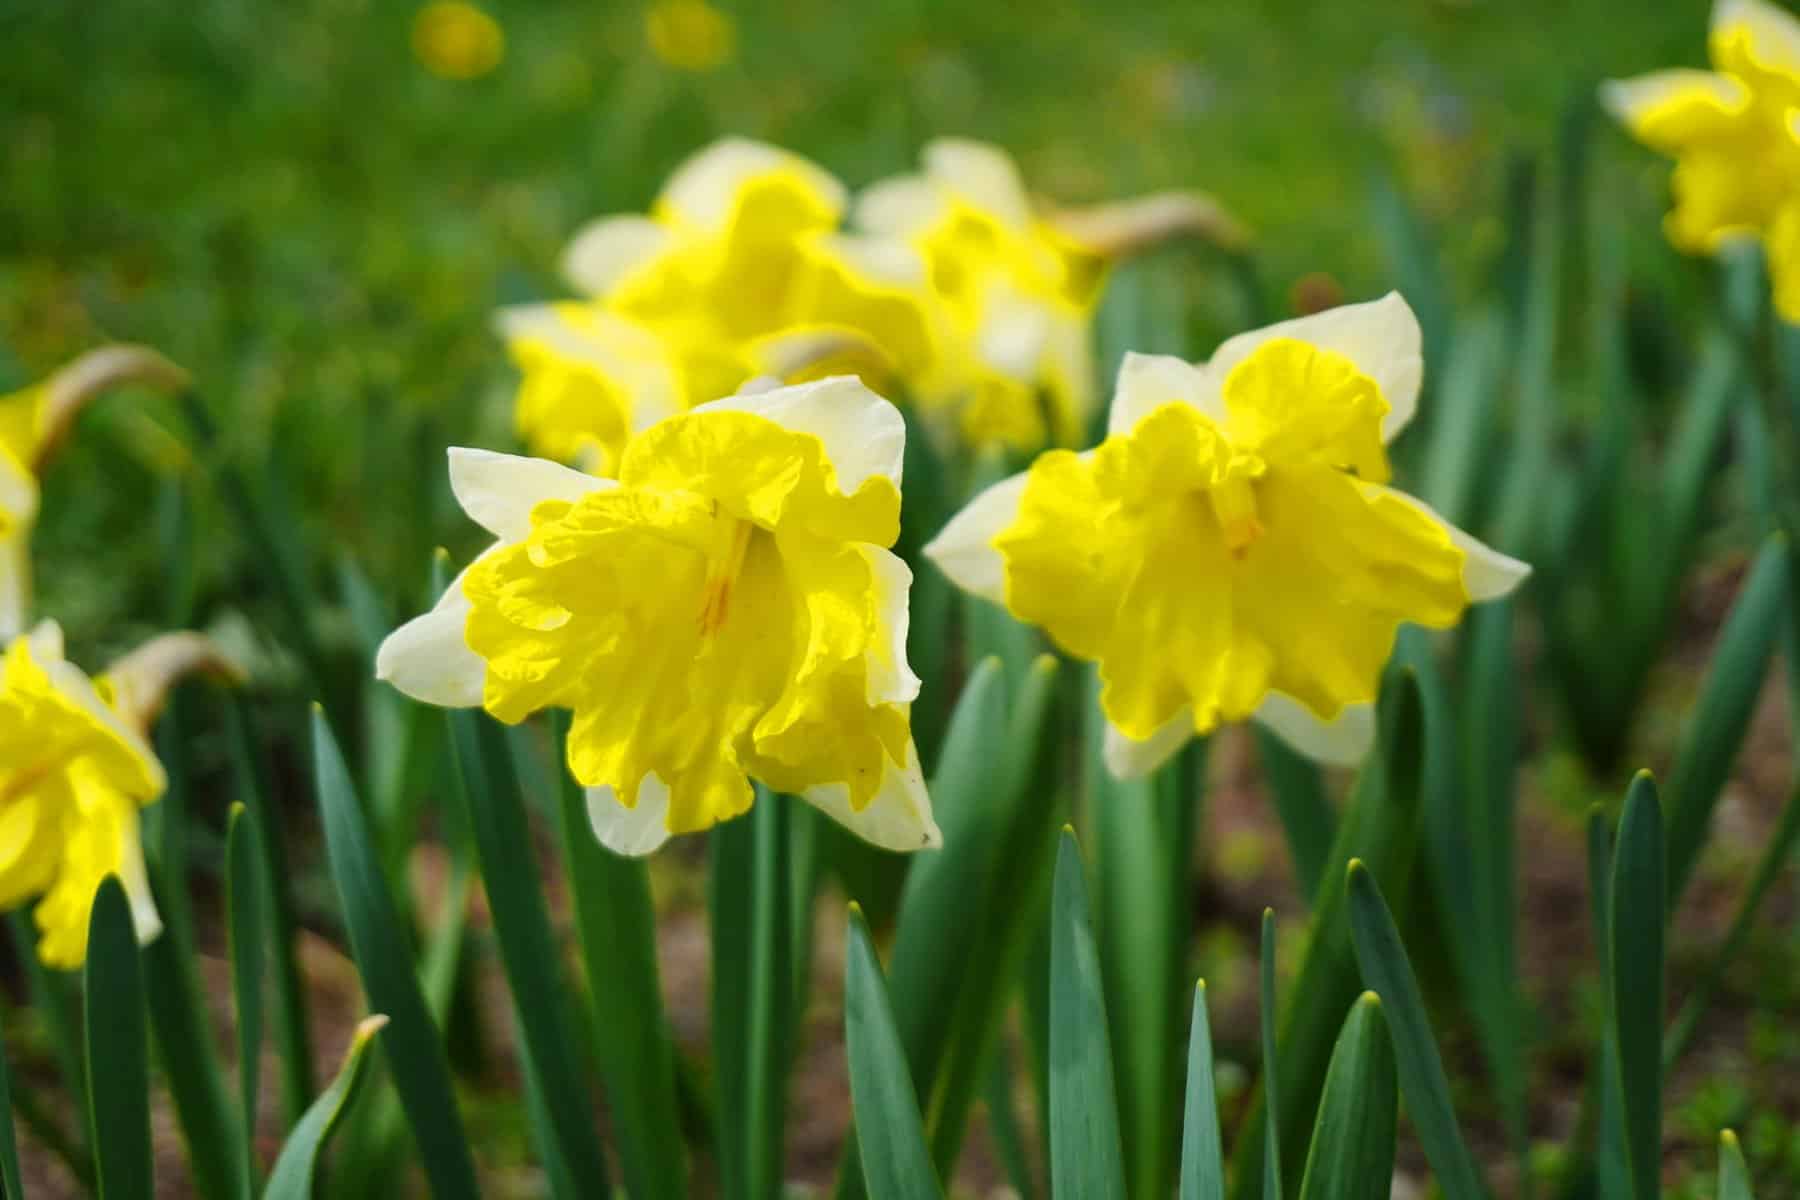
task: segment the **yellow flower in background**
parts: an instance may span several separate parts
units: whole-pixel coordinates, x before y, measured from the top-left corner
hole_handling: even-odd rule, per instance
[[[1800,23],[1778,7],[1756,0],[1720,0],[1713,12],[1709,45],[1715,71],[1676,68],[1603,85],[1602,101],[1640,141],[1676,159],[1672,180],[1674,205],[1664,224],[1671,243],[1685,251],[1710,253],[1734,238],[1762,238],[1778,311],[1789,322],[1800,322],[1800,125]]]
[[[505,36],[501,27],[488,13],[464,0],[434,0],[418,10],[412,26],[412,47],[416,59],[431,73],[445,79],[463,81],[475,79],[492,72],[503,60],[505,49]]]
[[[866,189],[856,203],[855,224],[868,232],[905,241],[921,256],[951,351],[922,393],[924,402],[959,403],[964,436],[977,443],[999,442],[1031,450],[1050,440],[1069,445],[1080,441],[1094,404],[1091,320],[1103,279],[1105,259],[1081,247],[1034,212],[1014,162],[1001,148],[979,142],[942,138],[924,148],[922,173],[885,180]]]
[[[711,71],[731,60],[736,49],[736,26],[730,15],[702,0],[661,0],[648,8],[645,19],[647,40],[655,56],[672,67],[693,72]]]
[[[905,248],[837,233],[846,200],[844,188],[819,166],[775,147],[735,138],[716,143],[687,160],[671,177],[649,214],[609,216],[588,224],[564,255],[564,272],[588,300],[502,312],[499,325],[524,376],[516,407],[516,422],[535,454],[605,469],[631,434],[668,414],[734,391],[752,378],[767,376],[793,383],[851,371],[877,382],[892,372],[916,376],[935,352],[923,306],[919,263]]]
[[[1041,627],[1069,654],[1101,664],[1109,768],[1123,778],[1152,771],[1190,737],[1253,716],[1313,757],[1340,764],[1358,761],[1373,739],[1372,703],[1400,623],[1449,627],[1471,603],[1507,594],[1529,568],[1480,544],[1410,496],[1390,488],[1386,445],[1412,417],[1421,380],[1420,331],[1411,310],[1397,294],[1233,337],[1203,366],[1161,356],[1128,355],[1120,374],[1105,442],[1092,452],[1048,451],[1023,473],[983,491],[925,550],[954,582]]]
[[[95,893],[107,875],[118,875],[126,888],[140,940],[150,940],[160,929],[141,852],[138,809],[158,799],[166,787],[166,776],[139,729],[112,707],[109,685],[93,681],[64,659],[60,629],[49,621],[8,643],[0,670],[0,909],[11,909],[40,896],[35,918],[41,933],[39,955],[47,965],[74,968],[85,960],[88,919]]]
[[[939,843],[910,731],[909,710],[920,686],[905,658],[910,570],[887,549],[897,537],[905,427],[897,410],[853,378],[835,378],[714,401],[655,423],[628,443],[613,481],[543,461],[454,448],[449,459],[453,489],[466,512],[499,539],[454,582],[433,610],[391,634],[377,656],[377,674],[417,700],[445,706],[480,707],[510,723],[550,706],[572,709],[568,767],[585,788],[597,837],[620,854],[648,854],[673,834],[699,831],[744,812],[753,800],[750,778],[803,797],[868,841],[894,850],[913,850]]]

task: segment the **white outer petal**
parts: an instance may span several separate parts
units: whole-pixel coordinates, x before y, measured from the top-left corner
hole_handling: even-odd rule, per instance
[[[1025,471],[987,487],[954,516],[924,549],[924,554],[959,588],[1004,607],[1006,603],[1005,563],[992,540],[1015,521],[1029,475]]]
[[[1603,81],[1599,90],[1601,105],[1627,128],[1635,128],[1644,115],[1676,94],[1702,88],[1712,93],[1723,107],[1734,108],[1748,101],[1748,93],[1740,83],[1731,77],[1696,68],[1678,68],[1654,72],[1626,79]]]
[[[1473,604],[1502,597],[1516,589],[1532,572],[1531,566],[1490,547],[1450,522],[1423,501],[1409,494],[1381,485],[1363,482],[1360,486],[1366,494],[1386,494],[1420,510],[1445,529],[1453,544],[1465,553],[1461,580]]]
[[[549,460],[505,454],[469,447],[451,447],[448,451],[450,482],[458,503],[469,517],[503,542],[523,542],[531,532],[530,514],[538,503],[549,499],[576,501],[591,493],[619,486],[615,481],[602,479]]]
[[[53,619],[45,618],[32,627],[27,635],[30,651],[35,661],[41,664],[49,662],[61,662],[65,657],[65,644],[64,635],[59,623]]]
[[[1196,407],[1216,421],[1224,419],[1219,394],[1207,371],[1176,356],[1127,352],[1121,363],[1108,420],[1108,436],[1128,434],[1145,415],[1167,403],[1177,401]]]
[[[802,248],[814,257],[829,262],[835,259],[852,270],[858,277],[895,290],[908,291],[926,286],[928,279],[925,261],[914,247],[896,238],[869,233],[824,233],[808,238]]]
[[[673,353],[662,337],[646,326],[592,306],[583,307],[578,322],[569,320],[555,303],[505,307],[495,314],[494,323],[501,336],[509,342],[530,340],[544,343],[559,357],[589,366],[627,395],[629,427],[633,433],[681,410],[684,404],[682,386],[675,369]]]
[[[134,806],[123,816],[121,853],[118,873],[129,903],[136,937],[140,945],[147,945],[159,936],[163,928],[149,881],[142,845],[140,814]]]
[[[847,194],[842,184],[828,172],[811,161],[779,147],[748,139],[727,137],[694,154],[673,172],[659,198],[658,204],[681,221],[708,231],[721,231],[731,215],[739,189],[746,180],[761,174],[782,170],[799,173],[838,215],[846,206]]]
[[[1750,32],[1754,57],[1760,64],[1800,73],[1800,21],[1781,8],[1764,0],[1718,0],[1714,7],[1711,20],[1711,29],[1714,35],[1734,26],[1742,26]]]
[[[1016,165],[1008,153],[994,144],[962,138],[939,138],[927,144],[922,156],[927,176],[934,182],[967,200],[971,204],[1017,230],[1029,225],[1031,213],[1028,197]]]
[[[884,849],[903,852],[941,847],[943,838],[935,820],[915,747],[909,739],[905,767],[898,766],[884,757],[884,774],[879,790],[859,813],[851,806],[847,784],[835,783],[807,789],[803,798],[864,840]]]
[[[1376,731],[1375,710],[1372,704],[1347,705],[1331,722],[1323,721],[1299,702],[1280,692],[1271,692],[1255,714],[1254,719],[1299,753],[1328,765],[1352,767],[1360,763],[1373,745]]]
[[[467,645],[465,629],[472,606],[462,590],[467,568],[453,580],[431,610],[399,627],[384,639],[376,655],[375,676],[416,701],[443,707],[460,708],[479,707],[482,703],[486,669],[485,661]]]
[[[865,480],[879,475],[900,486],[904,459],[905,423],[897,408],[854,376],[834,376],[825,379],[720,399],[697,407],[694,411],[741,411],[761,415],[789,429],[817,436],[823,443],[841,492],[854,493]]]
[[[1415,411],[1423,374],[1422,335],[1416,316],[1398,292],[1391,292],[1378,300],[1342,306],[1241,334],[1224,341],[1206,366],[1215,395],[1221,390],[1230,371],[1261,345],[1275,338],[1291,338],[1344,355],[1378,384],[1390,408],[1381,425],[1383,441],[1390,441],[1410,421]]]
[[[882,638],[885,654],[872,650],[866,654],[866,700],[870,705],[911,703],[920,694],[921,682],[909,665],[906,652],[909,623],[909,595],[913,577],[910,567],[898,556],[885,549],[870,544],[856,546],[869,565],[873,583],[874,601],[878,610],[878,633]]]
[[[0,540],[0,644],[22,633],[28,617],[31,597],[31,566],[28,527]]]
[[[996,280],[996,286],[989,286],[982,308],[982,320],[975,339],[977,355],[985,365],[1001,374],[1026,385],[1037,384],[1043,359],[1054,333],[1052,315],[1043,304],[1033,302]]]
[[[673,235],[667,228],[649,217],[637,215],[616,215],[594,219],[580,229],[565,249],[560,260],[560,268],[565,279],[581,293],[602,300],[630,273],[665,251],[672,244]]]
[[[856,198],[851,221],[856,228],[876,234],[909,237],[927,230],[942,218],[948,206],[947,196],[928,179],[918,175],[903,175],[876,182],[863,189]]]
[[[1103,745],[1103,758],[1109,773],[1118,780],[1134,780],[1151,774],[1177,753],[1195,733],[1191,707],[1184,707],[1180,712],[1153,732],[1150,738],[1140,741],[1130,737],[1107,720]]]
[[[622,804],[611,787],[591,787],[584,790],[593,832],[602,845],[620,855],[642,857],[660,848],[670,837],[667,821],[669,794],[666,784],[653,772],[644,776],[640,783],[635,807],[628,808]]]

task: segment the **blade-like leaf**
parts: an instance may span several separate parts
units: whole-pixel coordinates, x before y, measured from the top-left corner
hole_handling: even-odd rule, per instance
[[[1754,1200],[1750,1177],[1736,1134],[1729,1129],[1720,1134],[1720,1157],[1717,1190],[1717,1200]]]
[[[1273,909],[1264,909],[1261,923],[1259,1008],[1263,1074],[1263,1094],[1268,1110],[1281,1112],[1278,1087],[1279,1061],[1276,1051],[1276,955],[1277,945]],[[1264,1121],[1263,1200],[1282,1200],[1283,1192],[1281,1169],[1280,1120]]]
[[[793,1032],[794,987],[789,851],[789,808],[796,800],[760,789],[750,820],[754,841],[751,962],[751,987],[738,1006],[748,1014],[747,1133],[749,1196],[774,1196],[780,1194],[787,1109],[786,1099]]]
[[[421,993],[413,956],[373,849],[367,826],[340,751],[321,710],[315,706],[312,719],[315,782],[331,872],[342,905],[354,957],[372,1007],[392,1017],[381,1036],[386,1058],[437,1200],[477,1200],[474,1164],[456,1105],[442,1041]]]
[[[1617,1047],[1626,1147],[1635,1200],[1656,1200],[1660,1193],[1662,1058],[1664,1003],[1665,859],[1663,819],[1655,785],[1647,773],[1640,773],[1632,782],[1621,821],[1611,880],[1611,916],[1610,963],[1613,1036]]]
[[[240,1151],[240,1196],[252,1200],[257,1190],[255,1139],[263,1013],[262,993],[264,952],[263,882],[260,877],[254,831],[255,817],[240,803],[229,814],[226,844],[226,909],[238,1046],[239,1128],[243,1139]]]
[[[1352,861],[1348,873],[1349,915],[1356,957],[1365,981],[1378,996],[1392,1037],[1400,1082],[1412,1123],[1447,1200],[1482,1200],[1483,1190],[1451,1105],[1449,1085],[1416,979],[1388,907],[1370,870],[1359,861]]]
[[[1333,1054],[1310,1147],[1300,1194],[1302,1200],[1387,1200],[1392,1192],[1398,1110],[1397,1076],[1392,1044],[1381,1016],[1381,1003],[1375,992],[1366,992],[1351,1009]]]
[[[851,906],[846,974],[845,1017],[851,1093],[864,1177],[871,1196],[904,1200],[940,1200],[944,1193],[938,1181],[925,1138],[923,1120],[896,1026],[883,975],[860,910]]]
[[[755,835],[749,818],[738,818],[715,827],[709,834],[709,905],[712,973],[711,984],[712,1049],[715,1083],[715,1137],[721,1193],[728,1200],[753,1200],[749,1187],[750,1156],[748,1119],[750,1086],[749,998],[752,993],[753,903],[750,899],[755,878]]]
[[[97,1193],[101,1200],[148,1200],[153,1194],[153,1163],[150,1132],[147,1027],[142,971],[129,902],[117,876],[109,876],[100,886],[91,912],[85,973],[85,1020],[91,1141],[97,1168]]]
[[[23,1200],[23,1194],[17,1145],[13,1121],[10,1073],[5,1051],[4,1038],[0,1036],[0,1200]]]
[[[1050,1034],[1051,1069],[1048,1130],[1052,1195],[1096,1200],[1122,1199],[1126,1194],[1113,1073],[1098,956],[1091,931],[1081,857],[1072,831],[1065,830],[1058,848],[1052,909],[1051,1021]]]
[[[355,1031],[340,1072],[323,1094],[312,1104],[290,1134],[277,1159],[263,1194],[263,1200],[312,1200],[314,1179],[320,1158],[366,1076],[375,1035],[388,1023],[384,1015],[375,1015],[363,1020]]]
[[[1180,1200],[1225,1200],[1225,1172],[1215,1086],[1210,1028],[1206,1005],[1206,985],[1202,979],[1196,984],[1189,1044],[1181,1169]]]

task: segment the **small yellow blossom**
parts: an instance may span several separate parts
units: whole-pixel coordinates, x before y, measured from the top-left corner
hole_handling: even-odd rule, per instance
[[[434,0],[418,10],[412,26],[412,45],[415,57],[431,73],[445,79],[461,81],[476,79],[493,71],[504,58],[505,38],[502,28],[488,13],[464,0]]]
[[[1606,84],[1601,88],[1604,103],[1639,140],[1676,160],[1672,182],[1674,205],[1664,224],[1674,246],[1690,253],[1711,253],[1733,239],[1760,238],[1765,246],[1777,310],[1789,322],[1800,322],[1800,86],[1800,21],[1763,0],[1719,0],[1713,11],[1709,44],[1714,70],[1673,69]]]
[[[917,375],[935,352],[920,296],[920,265],[904,248],[835,232],[845,205],[844,189],[832,176],[803,158],[760,143],[728,138],[695,155],[674,172],[649,215],[610,216],[591,222],[564,253],[564,273],[589,300],[501,313],[500,325],[524,377],[516,407],[517,424],[535,454],[606,470],[632,434],[666,415],[732,392],[754,377],[770,376],[793,383],[850,370],[877,381],[891,371]],[[844,348],[838,355],[817,352],[830,345]]]
[[[671,67],[693,72],[708,72],[728,63],[736,52],[736,25],[729,15],[704,0],[659,0],[648,8],[645,20],[648,43],[656,56]]]
[[[99,884],[109,875],[119,875],[130,898],[138,936],[147,941],[160,930],[141,851],[138,808],[156,800],[167,786],[164,772],[138,728],[112,706],[111,688],[103,681],[93,681],[63,658],[61,630],[47,622],[9,642],[0,669],[0,908],[13,908],[41,896],[34,915],[41,933],[39,956],[50,966],[73,969],[84,961],[90,909]]]
[[[649,426],[627,444],[612,481],[547,462],[458,448],[450,452],[451,485],[466,512],[499,539],[454,582],[434,609],[390,635],[378,655],[377,674],[417,700],[447,706],[480,707],[509,723],[551,706],[573,710],[567,765],[587,791],[590,812],[599,840],[620,853],[647,854],[671,835],[698,831],[746,811],[753,799],[750,777],[806,799],[874,844],[901,851],[935,845],[939,839],[910,735],[909,710],[919,686],[905,659],[910,570],[888,550],[898,533],[904,425],[897,411],[854,378],[842,377],[712,401]]]
[[[1105,442],[1090,453],[1048,451],[1023,473],[983,491],[925,550],[955,583],[1042,627],[1068,653],[1101,664],[1109,766],[1121,777],[1142,774],[1221,722],[1255,717],[1313,756],[1342,764],[1360,759],[1372,736],[1371,704],[1400,623],[1451,626],[1471,603],[1510,592],[1529,570],[1451,526],[1414,498],[1390,488],[1386,445],[1413,414],[1421,378],[1419,325],[1404,300],[1392,295],[1231,338],[1204,366],[1160,356],[1128,355],[1120,374]]]

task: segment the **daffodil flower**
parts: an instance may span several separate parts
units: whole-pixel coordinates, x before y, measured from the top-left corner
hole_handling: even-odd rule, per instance
[[[845,189],[824,170],[796,155],[756,142],[728,138],[697,154],[675,172],[649,214],[605,217],[581,230],[564,255],[564,272],[588,301],[501,314],[502,330],[525,377],[517,408],[518,425],[534,453],[564,461],[614,461],[630,435],[668,414],[732,392],[752,378],[769,375],[795,382],[850,370],[876,378],[892,370],[916,375],[936,352],[921,300],[922,266],[905,248],[836,232],[846,203]],[[846,351],[837,357],[806,356],[805,372],[782,371],[796,344],[817,347],[823,335]]]
[[[1664,225],[1671,243],[1686,252],[1711,253],[1735,238],[1763,239],[1777,308],[1787,321],[1800,321],[1800,110],[1800,21],[1763,0],[1719,0],[1713,11],[1709,42],[1714,71],[1691,69],[1666,70],[1603,85],[1602,100],[1637,139],[1676,159],[1672,183],[1675,204]]]
[[[1226,722],[1255,717],[1303,751],[1331,763],[1354,763],[1367,751],[1373,730],[1370,706],[1400,623],[1452,626],[1471,603],[1506,594],[1529,573],[1525,566],[1484,546],[1413,498],[1391,488],[1385,447],[1413,415],[1421,379],[1420,328],[1404,300],[1394,295],[1233,337],[1203,366],[1161,356],[1129,355],[1122,367],[1104,442],[1092,452],[1048,451],[1023,473],[983,491],[925,551],[962,588],[1003,605],[1020,619],[1040,626],[1068,653],[1100,664],[1108,766],[1123,778],[1147,773],[1187,741]]]
[[[919,686],[905,659],[910,570],[886,548],[897,538],[904,428],[899,412],[854,378],[834,378],[713,401],[651,425],[625,446],[616,480],[600,479],[550,462],[467,449],[450,451],[451,486],[464,510],[498,540],[456,579],[433,610],[397,630],[380,648],[376,674],[418,700],[449,707],[480,707],[509,723],[551,706],[573,710],[567,766],[584,788],[598,839],[621,854],[648,854],[673,834],[696,832],[748,810],[753,779],[808,800],[865,839],[893,850],[914,850],[939,843],[910,732],[909,710]]]

